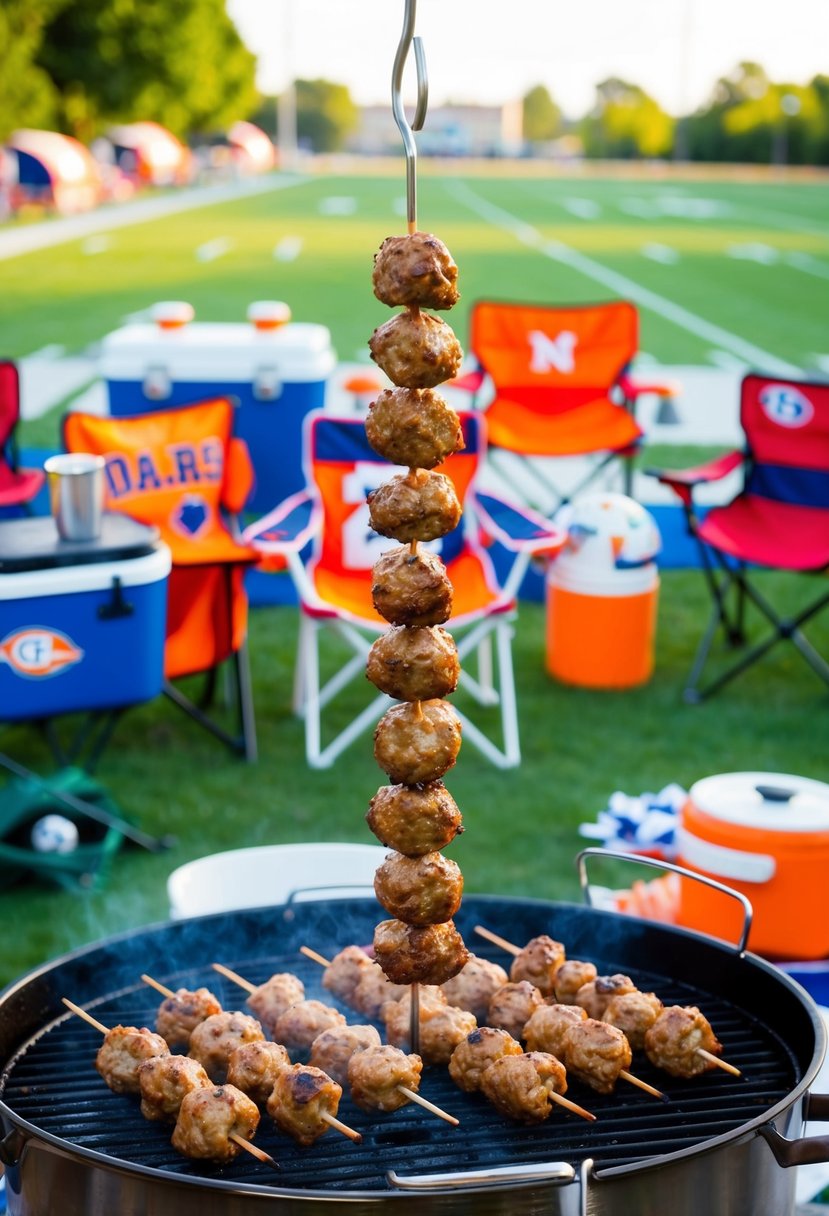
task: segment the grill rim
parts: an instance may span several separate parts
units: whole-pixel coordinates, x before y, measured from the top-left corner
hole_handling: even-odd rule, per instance
[[[810,1089],[826,1053],[827,1033],[815,1001],[801,985],[765,959],[720,940],[680,927],[663,925],[582,904],[502,895],[466,895],[463,907],[535,910],[548,919],[557,912],[586,916],[626,927],[626,938],[636,932],[674,942],[679,938],[692,946],[764,974],[777,987],[788,991],[808,1017],[814,1035],[811,1058],[791,1091],[755,1117],[723,1134],[670,1153],[662,1153],[630,1163],[590,1170],[594,1182],[647,1174],[683,1161],[712,1154],[727,1145],[750,1139],[762,1128],[792,1109]],[[0,1079],[0,1116],[3,1120],[5,1140],[0,1145],[1,1160],[15,1129],[29,1138],[49,1145],[62,1156],[80,1160],[125,1178],[143,1178],[169,1187],[204,1188],[224,1194],[260,1198],[337,1202],[410,1201],[413,1196],[437,1193],[428,1187],[421,1190],[364,1189],[335,1192],[307,1187],[292,1188],[200,1176],[181,1175],[159,1167],[123,1162],[110,1154],[84,1147],[37,1126],[14,1111],[5,1101],[5,1083],[20,1051],[55,1025],[74,1016],[55,1009],[44,1013],[38,1024],[19,1033],[13,1050],[2,1057]],[[187,933],[187,926],[209,928],[210,923],[227,925],[229,917],[272,917],[275,932],[279,921],[292,922],[302,908],[326,909],[332,901],[304,901],[153,923],[110,936],[57,957],[7,985],[0,993],[0,1015],[8,1005],[62,969],[111,950],[117,954],[119,946],[175,932]],[[122,990],[117,985],[84,1001],[90,1009],[111,999]],[[492,1192],[493,1184],[458,1188],[456,1195]],[[353,904],[376,906],[370,898],[352,901]],[[535,1181],[510,1185],[523,1188],[541,1185]],[[552,1180],[543,1184],[556,1187],[570,1185]],[[581,1162],[563,1162],[579,1172]],[[549,1165],[563,1161],[557,1155]]]

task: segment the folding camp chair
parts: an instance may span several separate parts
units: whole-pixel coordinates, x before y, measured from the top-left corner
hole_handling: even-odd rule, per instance
[[[476,407],[486,409],[490,455],[502,476],[522,497],[549,512],[575,496],[598,477],[612,462],[621,460],[624,472],[623,492],[631,494],[632,460],[643,432],[633,416],[637,397],[645,392],[667,397],[675,390],[667,385],[634,382],[628,371],[638,345],[638,313],[632,304],[623,300],[574,308],[482,301],[471,306],[470,350],[479,368],[454,382],[454,387],[471,391]],[[589,457],[589,466],[576,485],[566,491],[556,483],[549,458]]]
[[[806,638],[800,628],[829,602],[826,590],[791,619],[782,618],[752,580],[753,568],[804,573],[825,573],[829,564],[829,383],[801,382],[748,373],[741,383],[740,418],[745,437],[745,449],[727,454],[703,465],[681,471],[647,470],[677,493],[683,506],[688,528],[699,547],[702,568],[713,603],[711,618],[700,642],[685,691],[685,700],[698,703],[745,670],[780,640],[790,640],[818,675],[829,684],[829,666]],[[699,680],[720,629],[730,647],[746,645],[745,610],[748,601],[772,624],[773,633],[747,650],[739,660],[701,688]],[[728,505],[713,508],[701,520],[693,495],[696,487],[714,482],[743,467],[743,488]]]
[[[392,704],[387,696],[377,696],[324,746],[322,740],[322,711],[354,677],[365,681],[365,659],[373,639],[388,626],[376,612],[371,600],[371,566],[393,543],[371,531],[366,495],[399,470],[379,457],[369,446],[362,421],[315,412],[306,419],[304,446],[308,490],[292,496],[244,533],[244,539],[266,554],[284,554],[298,592],[301,614],[293,709],[305,719],[306,757],[312,768],[326,767]],[[520,750],[511,649],[517,592],[532,554],[555,554],[563,544],[566,536],[535,513],[520,510],[476,489],[475,480],[485,455],[485,422],[482,414],[461,414],[465,448],[439,466],[452,479],[465,512],[460,525],[435,545],[454,587],[454,612],[446,627],[454,634],[461,660],[477,655],[475,674],[465,668],[460,685],[476,704],[500,706],[500,746],[465,714],[460,714],[465,738],[496,766],[504,768],[519,764]],[[331,631],[344,642],[351,656],[328,680],[321,677],[320,635]],[[499,582],[482,534],[503,544],[513,563]]]
[[[41,469],[26,469],[19,466],[15,433],[20,416],[20,393],[18,368],[12,360],[0,361],[0,508],[14,507],[30,512],[32,502],[44,484],[45,474]]]
[[[107,509],[121,512],[145,524],[156,524],[172,553],[173,566],[168,585],[164,694],[224,743],[250,760],[256,759],[256,734],[246,641],[248,604],[243,578],[247,567],[257,561],[257,554],[236,537],[233,517],[241,511],[253,479],[246,444],[232,436],[233,406],[225,397],[171,410],[114,418],[78,413],[67,414],[62,425],[66,450],[103,454],[107,462]],[[232,670],[238,731],[230,731],[207,712],[214,698],[219,667],[227,661]],[[198,673],[206,675],[200,700],[191,700],[173,680]]]

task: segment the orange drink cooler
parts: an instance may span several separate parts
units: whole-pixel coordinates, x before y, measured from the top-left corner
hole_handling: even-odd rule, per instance
[[[829,955],[829,785],[797,776],[749,771],[708,777],[694,784],[682,812],[678,840],[678,862],[688,869],[706,874],[746,895],[755,910],[748,946],[762,955],[795,960],[817,959]],[[728,940],[737,940],[742,922],[742,912],[736,902],[694,881],[682,880],[677,923]]]

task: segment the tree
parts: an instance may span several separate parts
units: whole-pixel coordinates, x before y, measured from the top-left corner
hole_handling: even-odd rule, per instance
[[[673,144],[674,121],[653,98],[638,86],[615,77],[611,77],[597,85],[595,106],[582,122],[581,127],[586,155],[625,158],[662,156],[669,152]]]
[[[358,110],[351,97],[347,86],[319,79],[315,80],[299,80],[295,81],[297,137],[300,143],[307,143],[314,152],[331,152],[341,149],[346,138],[357,126]]]
[[[165,0],[164,4],[148,3],[144,0],[72,0],[46,25],[38,62],[50,75],[61,97],[60,120],[64,129],[87,141],[111,122],[154,119],[178,134],[209,131],[250,114],[259,98],[254,83],[255,57],[246,49],[225,9],[224,0]]]
[[[4,47],[0,66],[0,141],[5,140],[18,127],[49,127],[55,124],[59,96],[50,77],[36,61],[42,43],[44,27],[61,5],[69,0],[5,0],[0,7],[0,46]]]
[[[561,112],[544,85],[536,85],[523,98],[522,130],[523,138],[531,143],[551,141],[560,133],[562,122]]]

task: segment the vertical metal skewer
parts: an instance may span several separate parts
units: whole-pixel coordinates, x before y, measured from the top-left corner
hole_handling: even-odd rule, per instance
[[[394,118],[403,139],[406,160],[408,233],[412,235],[417,229],[416,162],[417,150],[413,132],[421,129],[425,119],[428,102],[428,79],[423,41],[417,36],[413,36],[416,14],[416,0],[405,0],[404,25],[394,62],[392,76],[392,106]],[[412,44],[414,48],[417,79],[417,100],[415,113],[411,125],[407,120],[402,99],[402,83],[404,69],[409,50]]]
[[[410,984],[410,1048],[412,1053],[420,1055],[419,1031],[420,1011],[420,986],[418,982]]]

